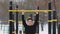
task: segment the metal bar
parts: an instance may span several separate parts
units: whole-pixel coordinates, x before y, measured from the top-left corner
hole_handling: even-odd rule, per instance
[[[51,22],[48,22],[48,34],[51,34]],[[51,20],[51,12],[48,12],[48,20]],[[51,10],[51,2],[49,2],[48,5],[48,9]]]
[[[60,23],[58,26],[58,34],[60,34]]]
[[[52,10],[7,10],[10,12],[52,12]]]
[[[52,20],[48,20],[48,22],[53,22],[53,21],[57,22],[57,19],[50,19]],[[15,22],[15,20],[8,20],[8,22],[12,21],[10,22]],[[22,20],[18,21],[18,22],[22,22],[20,21]]]
[[[54,20],[53,22],[53,34],[56,34],[56,24],[57,24]],[[56,11],[53,11],[53,19],[56,19]]]
[[[14,30],[14,22],[10,21],[8,22],[10,22],[9,25],[9,34],[14,34],[12,33]],[[10,20],[14,20],[14,17],[12,12],[9,12],[9,18]],[[10,1],[10,5],[9,10],[12,10],[12,1]]]
[[[16,12],[16,34],[18,34],[18,12]],[[16,10],[18,10],[18,5],[16,5]]]

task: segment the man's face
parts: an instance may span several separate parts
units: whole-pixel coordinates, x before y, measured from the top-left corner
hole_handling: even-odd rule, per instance
[[[32,26],[34,24],[32,20],[28,20],[27,24],[28,26]]]
[[[33,21],[32,20],[28,20],[28,23],[33,23]]]

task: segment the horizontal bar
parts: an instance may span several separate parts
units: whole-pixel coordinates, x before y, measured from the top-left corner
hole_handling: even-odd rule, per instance
[[[48,22],[57,22],[57,19],[51,19],[53,20],[48,20]],[[8,20],[8,22],[12,21],[10,22],[16,22],[15,20]],[[18,21],[18,22],[22,22],[23,21]],[[21,24],[22,23],[20,23],[20,24]]]
[[[15,20],[7,20],[10,22],[15,22]]]
[[[52,10],[7,10],[10,12],[52,12]]]
[[[57,22],[57,19],[51,19],[53,20],[48,20],[48,22]]]
[[[57,19],[54,19],[51,21],[56,22],[57,22]]]
[[[8,20],[8,22],[16,22],[16,20]],[[19,24],[23,24],[21,22],[23,21],[18,21]]]
[[[52,20],[48,20],[48,22],[52,22]]]

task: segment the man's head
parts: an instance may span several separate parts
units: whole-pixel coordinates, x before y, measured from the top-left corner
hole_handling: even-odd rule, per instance
[[[32,23],[33,21],[33,19],[31,18],[29,18],[27,19],[28,23]]]
[[[33,19],[32,18],[28,18],[27,21],[27,25],[31,26],[32,24],[33,26]]]

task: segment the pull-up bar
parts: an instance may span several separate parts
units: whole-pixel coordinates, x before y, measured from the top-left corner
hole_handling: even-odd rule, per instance
[[[52,20],[48,20],[48,22],[57,22],[57,19],[50,19]],[[8,22],[15,22],[15,20],[8,20]],[[17,21],[20,22],[22,21]]]
[[[53,22],[51,23],[56,22],[57,22],[57,19],[51,19],[53,20],[48,20],[48,22]]]
[[[53,10],[7,10],[10,12],[53,12]]]

